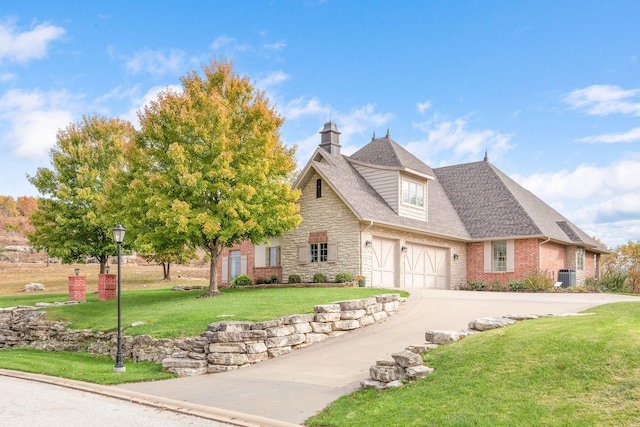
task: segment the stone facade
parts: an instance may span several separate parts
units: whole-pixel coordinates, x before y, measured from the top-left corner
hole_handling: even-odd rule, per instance
[[[383,294],[359,300],[351,300],[316,306],[313,314],[294,314],[259,323],[231,321],[212,323],[200,336],[176,339],[154,339],[146,335],[121,338],[124,360],[160,362],[166,370],[185,376],[228,371],[286,354],[298,348],[302,348],[374,323],[394,314],[404,300],[397,294]],[[84,351],[116,357],[116,332],[94,332],[87,330],[73,330],[65,328],[69,323],[57,321],[45,321],[46,312],[36,311],[38,307],[0,308],[0,348],[21,347],[53,351]],[[40,308],[53,304],[39,304]]]
[[[287,281],[289,276],[293,274],[300,275],[303,282],[311,282],[314,273],[323,273],[332,281],[339,272],[350,272],[355,275],[362,274],[361,267],[361,251],[362,245],[360,229],[360,223],[350,210],[331,188],[323,181],[322,196],[317,199],[315,188],[317,179],[321,179],[318,174],[314,174],[302,192],[299,202],[301,208],[300,213],[303,219],[301,223],[296,229],[286,233],[283,238],[282,255],[282,269],[283,281]],[[309,262],[308,254],[301,261],[300,250],[304,251],[303,247],[309,245],[311,234],[325,231],[327,238],[327,242],[337,244],[337,254],[336,259],[325,262]]]

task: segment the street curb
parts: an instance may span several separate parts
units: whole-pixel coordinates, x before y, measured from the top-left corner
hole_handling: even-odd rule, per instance
[[[179,401],[157,396],[153,396],[124,389],[45,375],[25,372],[0,369],[0,375],[15,378],[45,383],[92,393],[148,406],[172,411],[178,413],[189,415],[242,427],[299,427],[299,425],[287,422],[225,409],[207,406],[183,401]]]

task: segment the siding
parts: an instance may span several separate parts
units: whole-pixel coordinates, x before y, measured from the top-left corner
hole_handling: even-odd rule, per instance
[[[399,173],[396,171],[378,169],[356,164],[352,164],[356,169],[370,185],[374,188],[396,213],[399,213],[399,202],[400,186]]]

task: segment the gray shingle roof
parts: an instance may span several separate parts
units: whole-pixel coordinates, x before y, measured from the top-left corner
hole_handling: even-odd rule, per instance
[[[468,241],[531,237],[548,237],[559,242],[582,245],[606,251],[606,248],[593,239],[540,199],[514,181],[486,160],[478,162],[432,169],[387,136],[373,140],[351,156],[333,155],[322,149],[318,149],[303,171],[296,185],[300,188],[306,184],[314,171],[320,174],[360,220],[371,221]],[[428,221],[423,221],[399,216],[353,166],[353,161],[406,171],[414,171],[435,178],[428,182]]]
[[[375,139],[350,156],[351,159],[371,164],[383,166],[394,167],[401,169],[410,169],[432,177],[434,176],[433,170],[427,165],[391,139],[388,134],[384,137]]]
[[[549,237],[560,242],[584,245],[602,250],[604,247],[535,195],[521,186],[487,161],[470,163],[434,169],[437,179],[442,185],[465,225],[472,239],[480,239],[533,236]]]

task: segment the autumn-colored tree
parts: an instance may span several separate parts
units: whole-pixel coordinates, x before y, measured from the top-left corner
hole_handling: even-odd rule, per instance
[[[634,242],[630,241],[626,244],[617,246],[608,254],[604,255],[602,259],[603,276],[615,274],[625,274],[629,286],[634,293],[640,293],[640,241]]]
[[[21,196],[17,198],[17,207],[18,213],[22,216],[29,217],[37,208],[38,202],[38,198],[34,197],[26,196]]]
[[[247,239],[257,244],[272,236],[278,236],[298,225],[301,220],[296,202],[299,195],[286,180],[295,169],[294,149],[283,147],[279,138],[279,129],[283,121],[269,104],[263,92],[255,90],[248,78],[236,74],[231,63],[214,61],[202,68],[202,77],[195,70],[181,78],[183,92],[165,90],[139,114],[141,129],[136,140],[139,157],[135,176],[130,185],[130,196],[143,201],[148,206],[146,219],[154,224],[162,224],[166,239],[174,239],[179,244],[190,244],[206,251],[210,260],[210,279],[208,296],[219,294],[216,268],[222,249]]]
[[[11,196],[0,196],[0,216],[7,217],[13,217],[18,215],[17,205],[15,199]]]
[[[50,256],[60,258],[64,263],[83,262],[89,257],[95,257],[100,263],[100,272],[103,273],[110,254],[116,253],[111,229],[121,220],[109,214],[113,211],[105,210],[107,194],[104,187],[123,169],[125,147],[131,144],[135,131],[130,123],[117,119],[111,119],[100,116],[91,116],[71,124],[65,129],[58,131],[56,144],[51,151],[52,169],[39,168],[35,176],[30,176],[29,180],[43,197],[38,200],[38,209],[31,214],[34,231],[27,235],[31,243],[37,250],[45,249]]]

